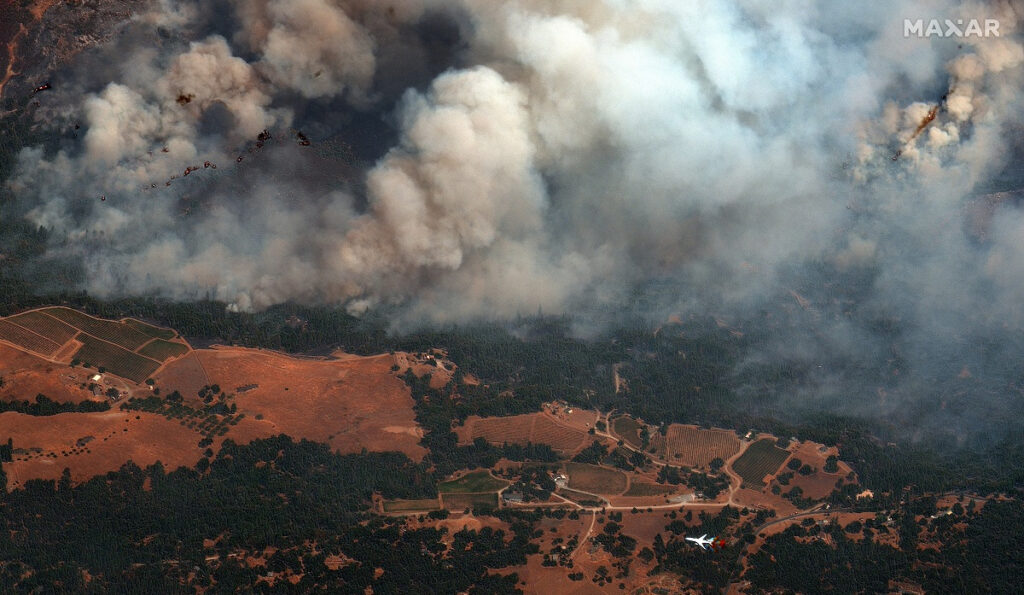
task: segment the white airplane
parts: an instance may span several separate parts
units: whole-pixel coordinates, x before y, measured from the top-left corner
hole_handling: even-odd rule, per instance
[[[692,537],[686,537],[685,539],[694,543],[701,547],[702,549],[706,550],[708,546],[713,546],[714,544],[715,538],[708,539],[706,534],[696,538]]]

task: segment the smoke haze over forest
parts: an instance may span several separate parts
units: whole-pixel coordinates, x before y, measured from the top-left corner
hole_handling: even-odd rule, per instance
[[[880,416],[921,401],[925,418],[949,407],[973,430],[986,419],[1019,416],[1024,313],[1024,213],[1018,206],[1024,184],[1021,7],[1012,2],[903,1],[890,3],[636,0],[227,0],[196,2],[164,0],[140,8],[111,41],[85,53],[59,71],[34,116],[60,140],[24,148],[4,190],[14,206],[3,212],[49,230],[48,257],[80,262],[79,285],[98,298],[148,294],[186,301],[211,296],[245,312],[284,302],[341,304],[356,315],[379,306],[398,308],[402,326],[512,317],[535,312],[576,314],[632,307],[654,322],[691,314],[720,316],[740,330],[763,319],[766,304],[786,300],[802,322],[750,355],[740,368],[771,360],[810,362],[844,361],[873,370],[881,360],[900,376],[889,396],[825,365],[792,400]],[[905,38],[904,19],[999,19],[998,38]],[[934,384],[969,377],[978,380],[963,391]],[[640,309],[633,299],[654,287]]]

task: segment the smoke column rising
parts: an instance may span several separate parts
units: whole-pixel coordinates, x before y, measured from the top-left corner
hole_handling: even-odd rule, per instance
[[[1024,295],[1024,218],[1011,203],[997,205],[981,242],[963,223],[973,198],[1021,182],[1012,135],[1021,131],[1021,11],[1012,3],[901,2],[850,7],[807,2],[634,0],[449,0],[262,0],[219,3],[155,3],[128,26],[139,51],[117,53],[102,85],[93,80],[53,111],[83,122],[84,137],[53,152],[28,147],[10,184],[28,220],[54,232],[53,252],[81,257],[86,289],[99,296],[156,293],[181,300],[211,295],[245,311],[287,301],[342,303],[355,313],[380,304],[399,304],[410,324],[509,316],[531,311],[563,312],[622,303],[633,287],[655,279],[671,279],[679,295],[652,315],[699,309],[737,313],[780,288],[781,272],[811,262],[842,271],[868,271],[871,282],[861,307],[901,319],[912,329],[906,356],[913,367],[961,361],[938,352],[942,337],[1018,331],[1024,321],[1019,296]],[[949,39],[903,37],[903,19],[1000,19],[1000,37]],[[879,338],[853,320],[825,329],[838,350],[886,349]],[[354,146],[387,145],[355,165],[319,149],[340,137]],[[260,151],[245,152],[264,128],[274,136]],[[183,168],[208,161],[220,166],[182,177]],[[309,133],[313,148],[294,142],[296,129]],[[943,106],[917,131],[944,95]]]

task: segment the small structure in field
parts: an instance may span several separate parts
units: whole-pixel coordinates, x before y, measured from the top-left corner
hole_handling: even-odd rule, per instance
[[[502,493],[502,499],[507,503],[522,503],[524,497],[522,492],[509,490]]]

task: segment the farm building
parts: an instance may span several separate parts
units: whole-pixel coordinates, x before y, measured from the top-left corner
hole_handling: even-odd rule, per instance
[[[502,493],[502,498],[504,502],[511,503],[522,503],[524,498],[522,493],[518,491],[506,491]]]

